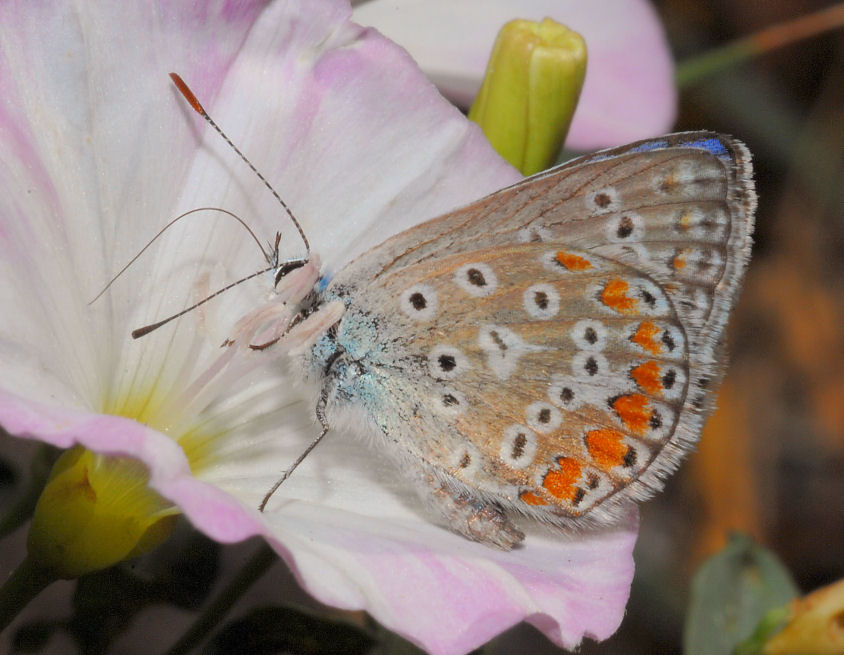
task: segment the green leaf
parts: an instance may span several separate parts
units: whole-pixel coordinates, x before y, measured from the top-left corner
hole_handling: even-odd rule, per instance
[[[749,636],[769,610],[783,606],[799,593],[789,573],[771,552],[755,544],[746,535],[732,535],[726,547],[703,563],[693,579],[690,603],[684,630],[684,655],[729,655],[739,643]]]

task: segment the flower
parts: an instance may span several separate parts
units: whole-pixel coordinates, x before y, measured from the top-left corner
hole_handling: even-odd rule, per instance
[[[369,0],[356,5],[354,17],[361,24],[373,26],[407,49],[445,95],[467,109],[478,93],[496,34],[505,23],[516,18],[535,20],[550,17],[582,35],[587,45],[589,59],[584,86],[566,143],[570,149],[587,150],[616,145],[667,132],[673,125],[677,102],[672,59],[664,33],[655,10],[647,0],[606,0],[598,3],[578,0],[463,0],[458,3],[448,0]]]
[[[262,534],[288,563],[306,590],[326,604],[369,611],[378,621],[435,654],[469,651],[520,620],[529,620],[558,644],[572,647],[584,637],[607,638],[621,621],[631,581],[635,520],[617,529],[570,539],[532,533],[523,549],[501,554],[432,525],[401,477],[364,446],[332,433],[278,492],[264,515],[256,509],[263,494],[315,434],[313,408],[298,400],[297,380],[265,356],[219,345],[256,329],[252,308],[266,304],[269,284],[247,283],[137,342],[128,334],[264,264],[254,242],[236,223],[214,211],[180,220],[92,305],[87,302],[171,217],[200,206],[223,207],[243,217],[257,234],[269,239],[282,224],[282,255],[301,255],[304,247],[269,193],[171,89],[167,73],[177,69],[217,121],[292,206],[327,268],[333,271],[386,236],[517,180],[518,174],[494,154],[478,130],[439,96],[403,51],[376,33],[349,22],[350,8],[340,0],[224,3],[216,11],[197,5],[139,1],[110,4],[4,3],[0,6],[0,181],[0,301],[5,310],[0,329],[0,425],[8,434],[68,448],[78,444],[102,456],[135,459],[149,469],[149,486],[206,534],[222,543]]]

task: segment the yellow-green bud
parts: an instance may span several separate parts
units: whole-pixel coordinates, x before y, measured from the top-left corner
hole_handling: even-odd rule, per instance
[[[178,509],[148,487],[149,474],[143,465],[129,458],[99,455],[80,447],[74,447],[63,454],[55,464],[35,509],[28,539],[29,558],[42,569],[52,571],[56,577],[69,579],[108,567],[118,562],[147,552],[165,540],[172,531]]]
[[[479,124],[498,153],[527,176],[551,166],[554,162],[570,125],[585,76],[587,55],[585,43],[579,34],[547,18],[540,23],[524,20],[512,20],[502,28],[495,43],[481,89],[469,113],[469,118]]]

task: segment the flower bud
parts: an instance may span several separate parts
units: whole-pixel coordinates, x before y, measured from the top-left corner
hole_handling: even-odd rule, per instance
[[[78,446],[65,452],[56,462],[35,509],[28,539],[29,557],[43,569],[52,571],[57,577],[70,579],[108,567],[118,562],[147,552],[165,540],[173,530],[178,509],[148,487],[149,475],[145,467],[137,461],[124,457],[99,455]]]
[[[479,124],[497,152],[527,176],[549,167],[554,163],[569,127],[585,77],[586,61],[586,45],[579,34],[546,17],[541,23],[524,20],[512,20],[502,28],[495,42],[481,89],[469,113],[469,118]]]

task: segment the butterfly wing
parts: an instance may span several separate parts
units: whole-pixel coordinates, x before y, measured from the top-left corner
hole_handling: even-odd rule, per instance
[[[586,156],[534,176],[462,208],[394,236],[340,271],[332,284],[339,288],[358,285],[362,279],[373,282],[403,267],[451,253],[529,241],[554,241],[623,262],[649,273],[691,317],[692,342],[719,339],[749,259],[756,201],[749,152],[739,140],[709,132],[688,132],[647,140]]]
[[[395,236],[340,272],[328,292],[351,301],[340,328],[358,348],[362,324],[376,330],[363,350],[372,388],[364,393],[378,405],[368,409],[384,433],[407,449],[407,456],[457,480],[473,492],[541,518],[588,516],[605,521],[628,499],[648,496],[698,437],[720,369],[718,344],[749,253],[754,198],[747,152],[739,142],[707,133],[693,133],[640,143],[585,158],[524,181],[465,208]]]

